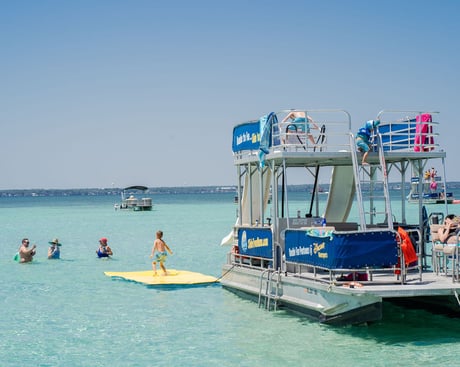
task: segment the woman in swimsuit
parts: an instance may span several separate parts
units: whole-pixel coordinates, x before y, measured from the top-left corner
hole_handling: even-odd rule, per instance
[[[439,228],[438,232],[439,238],[442,243],[455,244],[457,243],[457,234],[459,230],[458,225],[458,221],[456,221],[457,218],[452,214],[448,215],[447,214],[443,227]]]

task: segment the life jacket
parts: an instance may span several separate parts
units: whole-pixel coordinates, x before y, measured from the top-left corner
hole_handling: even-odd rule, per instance
[[[370,139],[371,135],[370,136],[370,131],[365,127],[361,127],[358,131],[357,136],[362,138],[366,140],[367,142]]]
[[[399,244],[402,252],[403,252],[404,256],[405,264],[407,266],[412,263],[417,261],[419,259],[418,258],[411,240],[409,235],[408,234],[403,228],[399,227],[398,226],[398,231],[401,241]],[[400,270],[396,270],[395,272],[396,274],[400,274]],[[398,267],[400,267],[400,259],[398,259]]]

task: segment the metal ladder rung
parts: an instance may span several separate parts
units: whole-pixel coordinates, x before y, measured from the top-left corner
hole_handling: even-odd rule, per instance
[[[274,306],[273,308],[275,312],[277,310],[278,302],[280,298],[279,293],[280,275],[280,271],[275,271],[271,269],[267,269],[261,273],[260,279],[259,296],[258,306],[260,307],[262,303],[262,296],[264,299],[264,308],[271,312],[272,301]],[[273,276],[277,275],[275,290],[275,294],[272,294],[272,290]],[[265,280],[265,274],[267,274],[267,278]],[[265,291],[262,289],[265,288]]]
[[[363,229],[365,229],[367,224],[366,217],[370,218],[374,215],[383,215],[387,218],[389,218],[388,223],[389,228],[392,228],[393,224],[391,219],[391,206],[388,185],[388,181],[385,158],[383,148],[381,142],[381,135],[377,131],[377,151],[379,160],[378,164],[365,165],[365,166],[359,164],[355,144],[354,136],[350,133],[350,142],[354,172],[355,182],[358,204],[360,212],[360,219]],[[369,211],[364,211],[364,199],[369,200],[384,199],[385,205],[384,211],[377,211],[373,210]],[[383,187],[382,191],[375,191],[375,184]],[[364,185],[369,185],[368,190],[364,190]],[[374,193],[382,192],[381,196]]]

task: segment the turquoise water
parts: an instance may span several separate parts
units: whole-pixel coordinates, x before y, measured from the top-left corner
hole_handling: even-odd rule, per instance
[[[116,197],[0,198],[0,219],[3,227],[0,233],[0,366],[265,366],[421,366],[458,366],[460,355],[460,320],[422,310],[409,310],[389,304],[384,304],[384,321],[367,326],[329,327],[285,311],[268,312],[258,308],[257,304],[240,298],[224,290],[218,285],[167,290],[158,290],[134,283],[105,277],[104,271],[125,271],[146,270],[150,268],[149,256],[156,229],[162,229],[174,255],[168,258],[167,267],[183,269],[219,276],[227,249],[219,246],[221,239],[228,233],[235,218],[236,207],[233,203],[233,194],[185,195],[155,195],[153,212],[118,212],[113,210]],[[39,247],[33,264],[19,264],[12,260],[22,238],[26,236]],[[112,260],[98,260],[95,251],[101,236],[107,236],[115,255]],[[63,243],[61,260],[46,260],[47,242],[56,236]]]

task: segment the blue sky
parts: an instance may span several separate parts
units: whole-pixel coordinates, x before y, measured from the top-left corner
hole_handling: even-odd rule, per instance
[[[152,187],[194,185],[229,185],[235,182],[231,143],[232,128],[237,123],[275,111],[292,108],[306,109],[341,108],[350,112],[354,130],[383,109],[439,110],[441,141],[447,152],[447,180],[460,180],[456,147],[460,131],[458,120],[460,73],[460,1],[291,1],[141,0],[129,1],[109,0],[51,1],[20,0],[0,2],[0,123],[2,128],[0,189],[118,187],[140,184]]]

